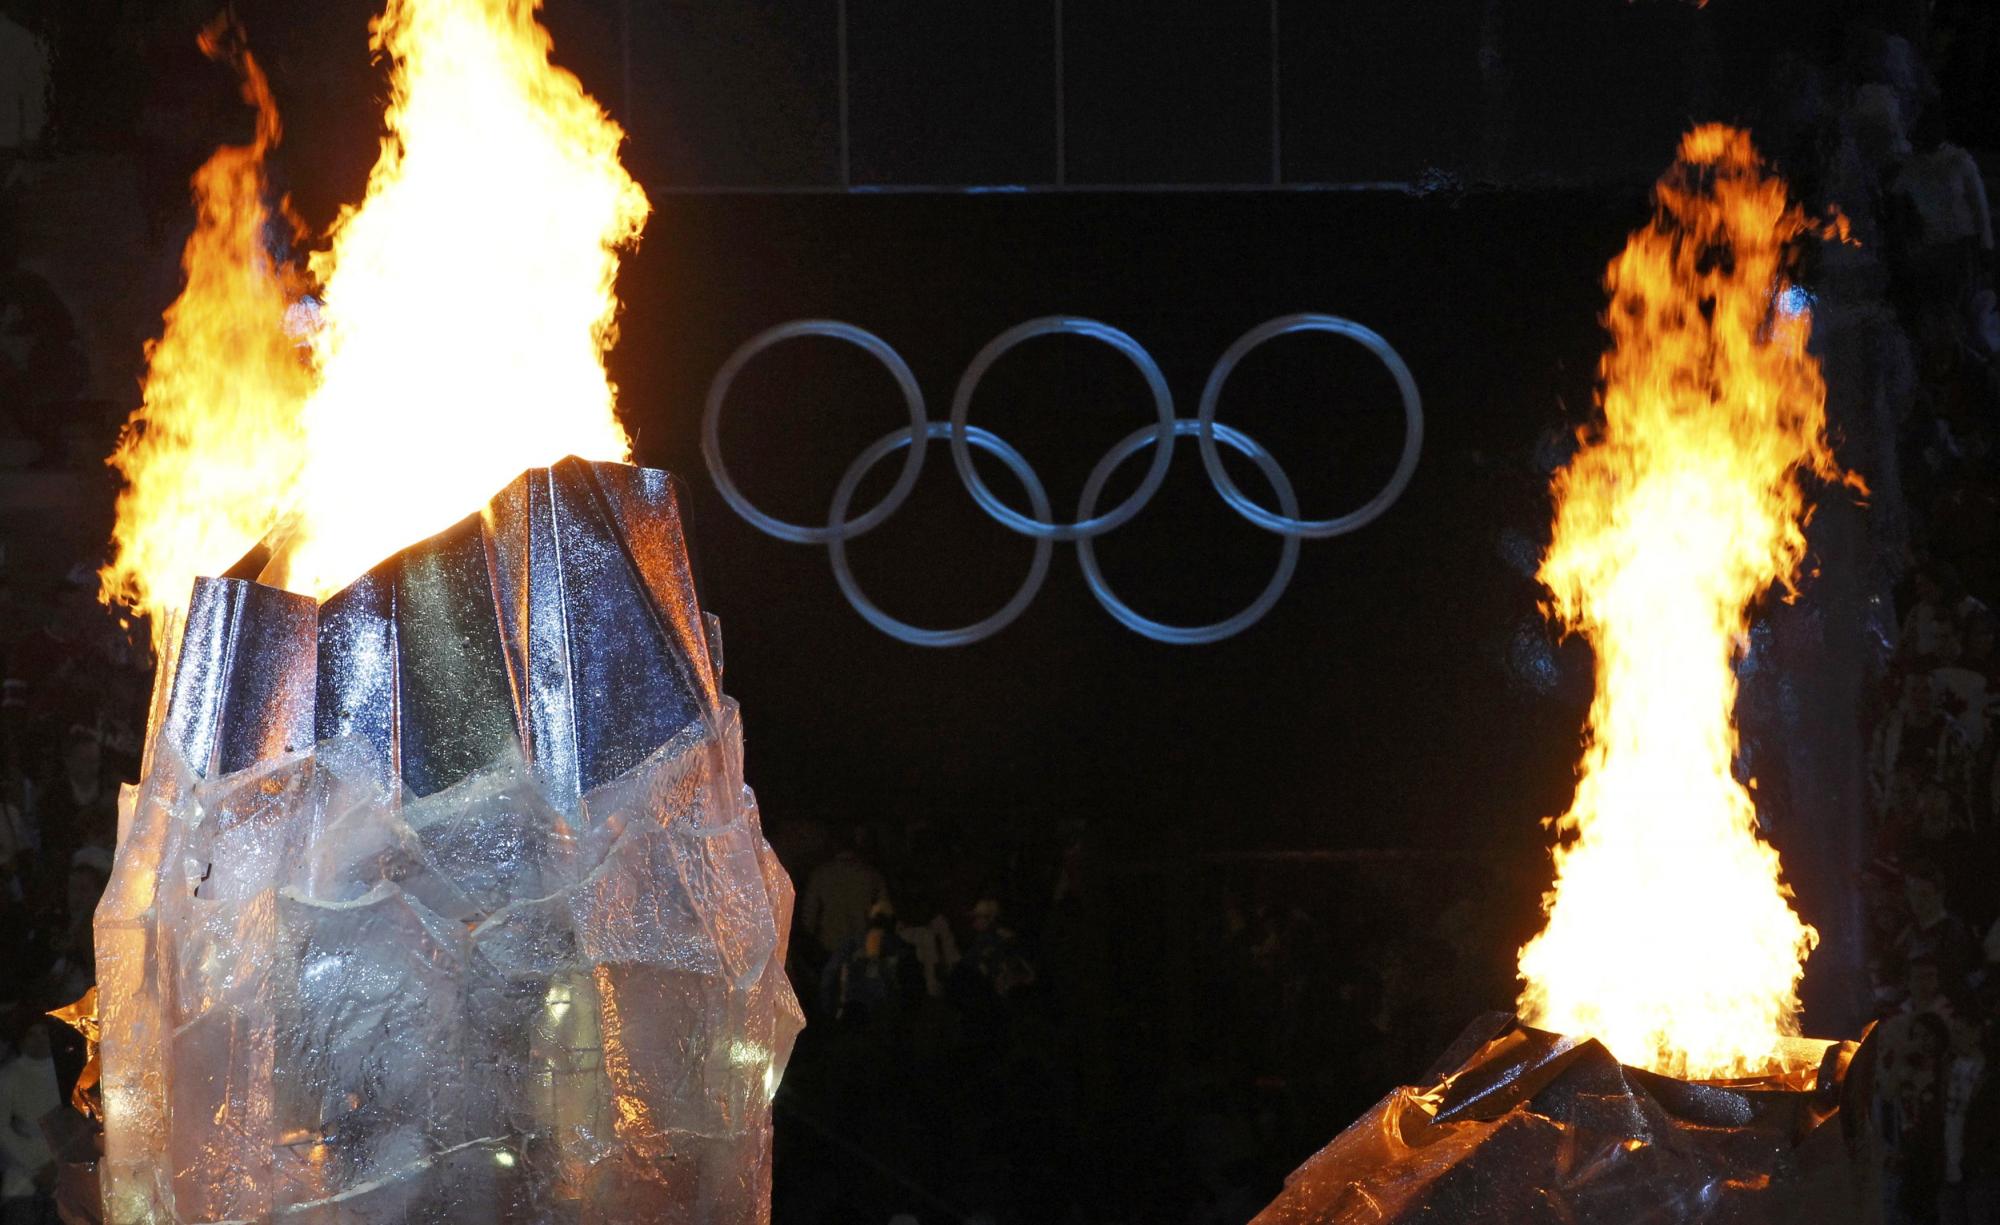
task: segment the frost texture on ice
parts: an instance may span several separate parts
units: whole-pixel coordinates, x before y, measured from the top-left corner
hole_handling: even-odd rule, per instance
[[[770,1103],[802,1018],[782,967],[793,889],[762,835],[755,800],[742,781],[739,712],[730,699],[692,687],[700,714],[643,757],[594,773],[571,758],[552,767],[532,728],[425,795],[397,750],[410,731],[384,738],[360,728],[293,748],[267,729],[241,769],[189,758],[228,736],[193,734],[164,717],[145,780],[126,794],[116,868],[96,917],[107,1150],[100,1168],[109,1222],[755,1222],[769,1219]],[[198,695],[242,692],[228,674],[274,661],[223,654],[189,658],[174,694],[183,716]],[[574,724],[616,714],[629,695],[564,698]],[[327,682],[325,626],[318,627],[322,731]]]

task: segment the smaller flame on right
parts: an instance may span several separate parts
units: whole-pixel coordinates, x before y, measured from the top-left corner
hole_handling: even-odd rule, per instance
[[[1787,276],[1790,256],[1811,236],[1845,237],[1844,224],[1811,222],[1741,130],[1710,124],[1690,131],[1654,192],[1655,214],[1606,269],[1611,345],[1601,361],[1601,416],[1582,432],[1578,452],[1555,477],[1553,538],[1539,570],[1551,615],[1594,648],[1596,681],[1573,802],[1555,824],[1555,883],[1544,899],[1546,926],[1520,950],[1521,1020],[1542,1029],[1600,1040],[1623,1063],[1690,1080],[1751,1076],[1778,1070],[1798,1029],[1798,981],[1818,935],[1793,909],[1776,850],[1760,836],[1752,792],[1734,776],[1736,660],[1747,639],[1753,601],[1775,585],[1788,592],[1806,551],[1807,479],[1863,487],[1836,463],[1826,436],[1824,381],[1810,352],[1811,307]]]

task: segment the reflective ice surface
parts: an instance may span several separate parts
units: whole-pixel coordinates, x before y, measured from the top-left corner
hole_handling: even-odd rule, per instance
[[[97,915],[106,1147],[102,1170],[108,1221],[764,1221],[769,1213],[770,1102],[802,1018],[782,969],[792,896],[742,779],[738,710],[717,688],[715,628],[694,602],[671,483],[662,473],[568,461],[521,477],[478,516],[399,555],[317,610],[256,584],[214,579],[198,591],[174,689],[141,786],[128,792],[116,869]]]

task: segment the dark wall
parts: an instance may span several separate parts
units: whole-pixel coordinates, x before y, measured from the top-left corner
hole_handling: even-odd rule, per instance
[[[1760,97],[1772,55],[1786,48],[1816,48],[1827,36],[1838,6],[1813,0],[1719,0],[1703,8],[1677,0],[1053,0],[744,0],[551,0],[548,14],[566,58],[629,120],[639,163],[649,181],[681,188],[1007,184],[1249,184],[1413,180],[1431,169],[1491,181],[1649,179],[1657,145],[1694,117],[1731,118]]]
[[[1538,820],[1566,802],[1584,694],[1536,695],[1520,655],[1546,651],[1528,575],[1545,521],[1546,444],[1586,407],[1600,337],[1598,271],[1645,209],[1633,196],[1519,195],[1421,199],[1394,195],[667,198],[621,278],[627,315],[613,365],[642,460],[681,472],[692,486],[703,597],[725,623],[729,688],[745,703],[750,774],[774,820],[1000,813],[1035,823],[1086,815],[1146,846],[1540,845]],[[1304,546],[1293,587],[1265,621],[1223,645],[1188,648],[1149,643],[1119,626],[1089,598],[1070,545],[1058,545],[1047,586],[1027,614],[993,640],[936,652],[897,644],[863,622],[839,596],[823,549],[774,542],[749,528],[716,496],[697,451],[700,407],[711,377],[732,349],[765,326],[804,315],[846,319],[877,332],[905,354],[941,420],[959,376],[980,346],[1009,325],[1049,312],[1088,314],[1128,330],[1157,356],[1187,417],[1210,366],[1237,334],[1270,316],[1308,308],[1348,315],[1380,331],[1405,355],[1425,395],[1428,432],[1418,476],[1394,510],[1357,534]],[[823,523],[838,474],[870,441],[903,422],[889,376],[837,342],[807,339],[772,350],[745,371],[728,403],[722,444],[747,493],[781,517]],[[1278,340],[1242,364],[1220,415],[1272,448],[1311,515],[1331,515],[1361,502],[1391,471],[1402,425],[1388,376],[1357,347],[1319,336]],[[1067,518],[1087,473],[1111,443],[1147,422],[1144,386],[1117,354],[1079,339],[1034,340],[998,364],[973,401],[972,418],[1021,448]],[[890,613],[927,625],[963,624],[999,606],[1025,574],[1031,547],[979,515],[937,445],[905,510],[851,548],[864,588]],[[1190,623],[1224,617],[1255,596],[1279,553],[1277,540],[1234,517],[1209,489],[1192,445],[1184,445],[1154,506],[1100,543],[1113,586],[1151,616]],[[896,455],[862,489],[869,503],[892,478]],[[1121,498],[1139,479],[1132,462],[1106,498]],[[995,467],[981,470],[1010,499],[1019,489]]]
[[[1856,0],[1541,0],[884,0],[546,0],[558,55],[629,129],[628,163],[655,190],[903,188],[949,186],[1348,184],[1415,181],[1436,171],[1470,181],[1646,184],[1657,172],[1662,151],[1691,119],[1741,119],[1766,96],[1777,56],[1821,53]],[[304,7],[281,0],[238,0],[254,46],[270,68],[296,141],[307,140],[357,185],[372,157],[373,100],[365,31],[374,0],[332,0]],[[305,184],[309,216],[321,198]],[[325,207],[348,196],[329,188]]]

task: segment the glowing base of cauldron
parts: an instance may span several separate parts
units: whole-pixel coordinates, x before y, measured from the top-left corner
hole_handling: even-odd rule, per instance
[[[1790,1067],[1743,1081],[1682,1081],[1619,1064],[1601,1044],[1529,1028],[1506,1014],[1488,1014],[1471,1024],[1417,1085],[1398,1087],[1291,1175],[1283,1192],[1252,1225],[1382,1225],[1416,1221],[1473,1225],[1872,1225],[1879,1221],[1867,1108],[1872,1089],[1873,1046],[1856,1042],[1793,1044]]]

